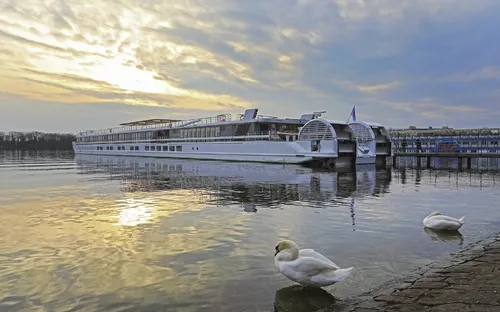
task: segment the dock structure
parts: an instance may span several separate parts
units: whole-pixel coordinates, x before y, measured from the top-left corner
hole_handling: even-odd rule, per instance
[[[431,163],[433,158],[453,158],[458,159],[459,170],[463,170],[464,160],[465,158],[466,162],[466,168],[471,170],[472,164],[472,159],[477,158],[493,158],[500,159],[500,153],[457,153],[435,152],[394,152],[393,161],[393,167],[396,167],[398,157],[417,157],[417,168],[420,168],[422,165],[422,159],[426,159],[425,166],[427,169],[431,169]]]
[[[393,166],[396,166],[397,158],[404,157],[417,157],[417,166],[420,167],[422,158],[426,159],[426,167],[430,168],[432,158],[455,158],[459,160],[458,164],[459,170],[463,169],[464,158],[468,169],[471,168],[472,159],[477,158],[500,158],[500,128],[462,129],[454,129],[446,127],[437,129],[428,128],[426,129],[418,129],[414,127],[407,129],[390,129],[391,139],[394,145],[394,149]]]
[[[406,129],[395,129],[393,128],[389,129],[391,136],[396,138],[409,137],[467,137],[490,136],[498,136],[500,133],[500,128],[463,128],[457,129],[448,127],[436,128],[428,127],[430,128],[417,128],[412,126]]]

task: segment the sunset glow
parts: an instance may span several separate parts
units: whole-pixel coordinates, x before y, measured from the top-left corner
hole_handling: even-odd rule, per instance
[[[445,0],[437,2],[417,0],[411,2],[390,0],[378,1],[255,1],[235,4],[231,1],[217,1],[209,5],[186,0],[164,1],[82,1],[71,0],[43,1],[27,0],[22,2],[0,1],[0,93],[2,114],[1,125],[7,129],[26,128],[67,131],[84,128],[105,127],[133,119],[175,116],[190,118],[221,113],[242,113],[245,108],[258,107],[263,114],[296,117],[313,110],[327,110],[332,120],[348,117],[352,105],[356,105],[359,117],[393,126],[407,126],[406,115],[411,112],[414,124],[487,126],[493,124],[499,113],[493,109],[499,98],[498,85],[500,78],[499,48],[493,39],[498,20],[493,14],[500,6],[496,0],[482,0],[471,6],[464,0]],[[13,122],[19,115],[19,108],[25,112],[26,122]],[[40,122],[41,115],[47,120],[56,118],[57,123]],[[476,112],[474,122],[469,118],[468,111]],[[421,103],[434,103],[428,107]]]

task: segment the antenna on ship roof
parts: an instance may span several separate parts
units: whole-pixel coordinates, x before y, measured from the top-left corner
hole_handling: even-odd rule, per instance
[[[319,117],[321,117],[322,114],[326,113],[326,111],[322,111],[320,112],[313,112],[313,119],[315,119]]]

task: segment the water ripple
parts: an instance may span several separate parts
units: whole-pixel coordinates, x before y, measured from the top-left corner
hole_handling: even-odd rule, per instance
[[[0,310],[24,311],[245,311],[270,310],[294,292],[291,282],[282,276],[273,265],[274,245],[279,238],[291,238],[301,246],[318,250],[341,266],[355,266],[351,279],[325,290],[340,298],[361,293],[419,265],[497,230],[500,214],[495,205],[500,199],[500,182],[498,174],[379,169],[367,166],[353,173],[326,172],[291,166],[134,158],[37,154],[8,154],[0,157],[0,205],[2,212],[0,231]],[[423,229],[422,220],[432,209],[458,216],[467,215],[467,222],[458,235],[445,236]],[[307,297],[311,306],[331,299],[318,292]]]

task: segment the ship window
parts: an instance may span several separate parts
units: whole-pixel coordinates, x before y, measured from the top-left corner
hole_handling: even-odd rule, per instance
[[[112,146],[110,146],[110,150],[113,150],[114,147]]]
[[[163,146],[163,151],[168,151],[168,146]]]
[[[260,131],[263,132],[268,132],[269,130],[269,124],[265,123],[261,123],[259,124],[260,126]]]
[[[145,146],[145,151],[149,151],[149,146]]]
[[[121,147],[119,146],[116,148],[119,150],[121,150]]]
[[[161,151],[161,146],[156,146],[156,151]]]
[[[135,149],[133,148],[135,147],[131,146],[129,147],[130,151],[133,151]]]
[[[182,152],[182,146],[176,146],[176,151],[181,152]]]
[[[139,147],[137,146],[135,146],[135,150],[138,151],[139,149]]]
[[[175,146],[171,145],[173,146],[169,146],[169,151],[175,151]]]

